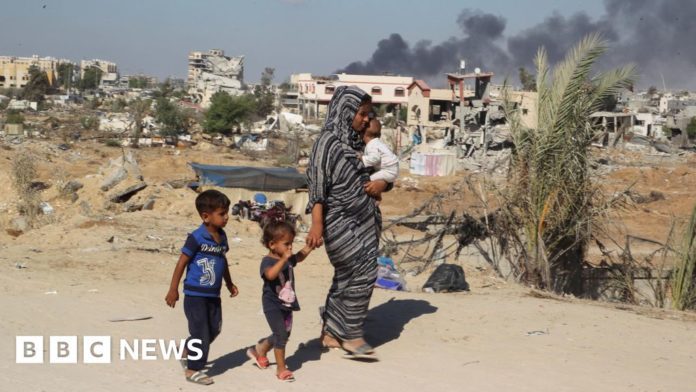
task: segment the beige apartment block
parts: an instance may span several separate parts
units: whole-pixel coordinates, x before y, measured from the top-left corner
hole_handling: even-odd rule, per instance
[[[36,66],[42,71],[46,72],[49,82],[55,86],[57,79],[57,68],[60,63],[69,63],[69,60],[56,59],[51,57],[45,57],[41,58],[36,55],[29,57],[0,56],[0,88],[22,88],[29,82],[29,70],[31,66]]]
[[[335,74],[329,77],[319,77],[313,76],[309,73],[291,75],[291,86],[297,90],[300,110],[305,117],[312,118],[322,117],[337,87],[355,85],[371,95],[373,103],[383,105],[404,106],[408,105],[408,87],[414,81],[413,77],[382,75]]]

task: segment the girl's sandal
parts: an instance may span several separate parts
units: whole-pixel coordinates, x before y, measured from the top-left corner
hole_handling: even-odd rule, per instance
[[[288,382],[293,382],[297,379],[295,379],[293,373],[289,370],[287,369],[281,372],[282,373],[277,374],[277,378],[281,381]]]
[[[246,354],[248,358],[252,360],[259,369],[265,369],[269,367],[269,361],[267,357],[258,355],[255,348],[251,347],[246,350]]]

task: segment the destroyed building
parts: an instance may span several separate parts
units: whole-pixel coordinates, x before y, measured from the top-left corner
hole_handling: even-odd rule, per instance
[[[243,68],[244,56],[229,57],[224,55],[224,51],[219,49],[212,49],[207,52],[195,51],[190,52],[188,58],[188,76],[187,80],[188,92],[194,102],[201,104],[202,108],[210,105],[210,99],[216,92],[223,91],[231,95],[241,95],[243,87]]]
[[[85,71],[91,68],[97,68],[100,72],[100,86],[114,86],[118,84],[119,78],[118,68],[116,63],[104,60],[96,59],[91,60],[81,60],[80,65],[80,77],[85,78]]]

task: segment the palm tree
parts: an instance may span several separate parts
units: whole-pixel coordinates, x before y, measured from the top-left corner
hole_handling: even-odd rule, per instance
[[[512,261],[518,279],[541,288],[561,293],[580,294],[582,289],[581,273],[585,252],[598,212],[598,192],[589,174],[588,149],[596,133],[589,116],[600,108],[604,99],[631,85],[634,73],[634,66],[626,66],[592,76],[592,67],[608,47],[598,34],[591,34],[580,41],[553,70],[549,69],[546,51],[540,47],[535,60],[537,71],[536,89],[538,96],[537,112],[538,124],[535,130],[522,127],[518,111],[508,108],[508,116],[515,147],[510,167],[508,188],[502,216],[509,228],[508,245],[512,246],[517,259]]]
[[[682,240],[677,252],[676,266],[672,274],[671,284],[672,302],[674,308],[679,310],[696,309],[696,206],[694,206],[690,219],[684,230]]]

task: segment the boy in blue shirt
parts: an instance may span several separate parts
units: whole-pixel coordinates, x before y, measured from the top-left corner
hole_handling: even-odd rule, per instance
[[[203,385],[210,385],[214,381],[203,372],[207,359],[210,345],[220,332],[222,323],[220,292],[223,279],[231,297],[238,295],[238,289],[232,282],[225,253],[229,250],[226,234],[223,229],[228,222],[230,201],[224,194],[215,190],[207,190],[198,195],[195,202],[197,210],[203,222],[200,227],[188,235],[173,274],[169,290],[165,298],[166,304],[173,308],[179,298],[178,287],[185,268],[187,273],[184,282],[184,311],[188,320],[189,336],[188,340],[197,339],[201,340],[200,349],[202,356],[198,359],[185,360],[185,374],[188,381]]]

